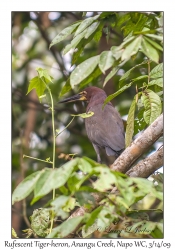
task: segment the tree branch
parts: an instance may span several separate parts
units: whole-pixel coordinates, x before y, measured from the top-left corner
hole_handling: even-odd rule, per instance
[[[132,144],[128,147],[125,150],[115,161],[112,165],[111,168],[112,170],[117,171],[124,173],[126,173],[135,161],[144,153],[149,149],[151,145],[153,145],[156,140],[163,135],[163,114],[161,114],[142,134],[132,142]]]
[[[161,147],[160,150],[158,150],[153,154],[145,159],[141,161],[136,165],[128,171],[125,173],[131,177],[140,177],[145,178],[149,177],[152,173],[159,169],[163,164],[163,147]]]

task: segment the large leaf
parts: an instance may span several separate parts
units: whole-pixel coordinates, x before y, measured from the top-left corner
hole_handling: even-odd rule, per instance
[[[107,190],[112,188],[112,184],[116,183],[116,179],[114,174],[113,174],[109,168],[101,166],[94,168],[94,171],[98,173],[99,172],[100,174],[98,180],[93,183],[93,187],[101,192],[103,192]]]
[[[143,37],[141,45],[142,52],[150,59],[157,63],[158,63],[159,59],[159,55],[156,49]]]
[[[36,184],[41,174],[44,173],[45,170],[41,170],[43,171],[39,171],[35,172],[24,179],[15,189],[12,195],[12,204],[25,198],[33,191]]]
[[[97,16],[87,18],[81,22],[81,23],[76,31],[74,37],[75,35],[75,37],[83,31],[92,23],[99,17],[99,15],[95,15]]]
[[[163,51],[163,49],[159,44],[147,37],[144,37],[145,41],[146,40],[151,44],[157,49],[161,51]]]
[[[114,58],[117,60],[119,60],[119,59],[121,56],[124,50],[125,49],[120,49],[120,47],[118,46],[112,46],[110,50],[111,50],[112,53]]]
[[[85,173],[91,173],[93,168],[92,168],[91,164],[87,161],[85,159],[81,158],[79,161],[79,162],[78,166],[81,171]]]
[[[163,77],[163,63],[158,64],[155,68],[153,68],[150,73],[150,78],[156,78]]]
[[[59,226],[54,228],[52,231],[46,238],[63,238],[68,235],[75,230],[78,225],[80,224],[84,217],[85,216],[76,216],[78,217],[74,217],[69,219],[65,221],[60,225]]]
[[[32,202],[32,204],[42,197],[43,196],[47,194],[52,190],[60,187],[64,185],[72,173],[74,168],[77,164],[78,162],[78,158],[76,158],[68,162],[59,168],[57,169],[46,169],[45,171],[40,177],[35,187],[34,194],[34,198]]]
[[[64,164],[64,165],[57,169],[55,169],[55,172],[53,182],[53,189],[59,188],[60,187],[65,184],[72,173],[76,165],[78,164],[79,158],[76,158],[72,160]]]
[[[64,207],[68,201],[70,197],[71,196],[60,195],[59,197],[54,200],[51,204],[53,207],[54,211],[56,215],[56,216],[60,216],[63,220],[67,218],[69,215],[69,213],[63,210]]]
[[[111,67],[112,67],[113,63],[114,65],[114,61],[115,61],[111,51],[103,51],[100,56],[99,65],[99,67],[104,74],[105,74],[105,71]]]
[[[89,44],[90,41],[94,38],[94,34],[92,33],[91,35],[89,32],[87,37],[86,37],[88,30],[91,26],[87,29],[87,31],[84,38],[81,40],[77,47],[77,49],[78,50],[74,51],[72,58],[72,65],[76,63],[77,59],[79,58],[81,54],[84,50],[86,45]]]
[[[109,80],[118,72],[119,68],[117,65],[116,67],[114,67],[106,77],[104,81],[103,88]]]
[[[143,117],[144,109],[143,107],[142,109],[140,109],[134,122],[134,134],[136,134],[143,130],[147,125]]]
[[[153,34],[145,34],[145,36],[150,37],[156,39],[160,41],[163,41],[163,36],[161,36]]]
[[[120,79],[119,81],[121,82],[122,81],[126,79],[134,69],[142,65],[147,63],[149,61],[146,60],[141,63],[136,65],[130,69],[126,72],[125,73]]]
[[[83,32],[78,35],[72,40],[70,44],[67,45],[63,51],[63,55],[64,55],[69,51],[72,49],[76,48],[77,46],[84,37],[86,33],[86,30],[83,31]]]
[[[72,89],[70,83],[70,77],[62,88],[60,93],[59,96],[60,97],[61,97],[71,90]]]
[[[52,41],[49,47],[49,49],[54,45],[65,39],[67,36],[71,34],[80,23],[80,21],[76,23],[70,26],[69,26],[61,31]]]
[[[149,75],[142,75],[138,77],[132,79],[132,82],[135,82],[146,78],[147,80],[148,76]]]
[[[136,37],[133,41],[128,44],[124,50],[124,52],[122,54],[121,59],[124,60],[128,59],[133,55],[135,55],[138,51],[141,45],[142,37],[143,36],[140,36]]]
[[[75,194],[75,196],[79,204],[82,206],[86,204],[87,206],[87,204],[91,206],[95,204],[95,199],[90,192],[84,191],[80,191],[78,190]]]
[[[33,89],[35,88],[36,90],[37,96],[39,97],[43,95],[46,88],[46,86],[44,82],[37,76],[35,77],[31,80],[30,79],[30,83],[29,85],[27,94]]]
[[[127,147],[131,144],[134,131],[134,118],[136,103],[136,96],[135,96],[130,107],[127,120],[126,132],[125,141],[125,146]]]
[[[103,208],[103,206],[100,206],[94,210],[90,215],[90,217],[87,222],[85,228],[86,229],[92,225],[93,225],[96,220],[97,220],[98,216],[98,215],[101,211]]]
[[[153,80],[149,82],[148,86],[157,85],[158,85],[158,86],[163,88],[163,78],[159,78],[154,80]]]
[[[131,19],[131,17],[130,13],[125,13],[127,14],[121,15],[117,21],[117,26],[119,27],[124,23],[130,19]]]
[[[74,86],[79,84],[81,82],[92,73],[98,64],[100,56],[99,55],[90,58],[83,62],[75,68],[75,70],[71,73],[70,80],[70,84],[74,89]]]
[[[130,88],[133,82],[130,83],[125,85],[116,92],[110,95],[106,98],[104,102],[103,107],[110,101],[120,94],[125,90],[129,88],[129,86]]]
[[[100,71],[99,67],[96,67],[94,71],[86,78],[80,83],[79,88],[83,88],[89,83],[93,81],[95,80],[93,79],[96,79],[100,74],[101,76],[101,69]]]
[[[144,105],[145,109],[144,114],[143,116],[146,123],[150,125],[161,113],[162,110],[160,97],[154,92],[152,90],[146,89],[142,94],[142,95],[141,99]]]
[[[52,183],[54,178],[55,172],[56,171],[50,168],[46,168],[44,172],[40,175],[40,177],[37,182],[35,186],[34,193],[34,197],[31,203],[32,204],[33,204],[42,197],[47,194],[53,189],[53,185]]]
[[[95,31],[98,27],[100,23],[101,22],[95,22],[93,23],[88,27],[85,35],[85,39],[89,38]]]

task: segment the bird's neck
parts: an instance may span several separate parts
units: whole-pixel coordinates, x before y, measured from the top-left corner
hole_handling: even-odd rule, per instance
[[[92,107],[93,107],[100,104],[103,105],[104,101],[105,100],[107,96],[105,95],[101,96],[103,95],[94,95],[94,97],[93,95],[88,103],[86,111],[88,112],[91,108]],[[112,105],[110,101],[107,105]]]

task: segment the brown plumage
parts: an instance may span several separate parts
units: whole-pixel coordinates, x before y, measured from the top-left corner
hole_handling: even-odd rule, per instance
[[[86,100],[88,103],[86,110],[86,112],[93,111],[94,115],[85,119],[85,125],[87,134],[89,139],[92,143],[97,155],[97,162],[101,162],[100,152],[100,148],[104,148],[108,157],[113,155],[117,158],[124,149],[125,147],[125,139],[123,122],[118,112],[114,107],[111,102],[107,103],[103,110],[102,108],[103,104],[107,96],[104,90],[96,87],[86,87],[83,91],[76,95],[68,98],[60,102],[61,103],[66,102],[70,102],[78,100]]]

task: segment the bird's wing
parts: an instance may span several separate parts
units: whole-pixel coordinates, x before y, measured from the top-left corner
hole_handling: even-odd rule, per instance
[[[94,112],[94,115],[90,117],[85,119],[86,130],[89,138],[91,141],[99,146],[106,148],[107,147],[112,149],[112,151],[116,152],[121,150],[125,148],[124,129],[123,122],[119,114],[115,108],[114,107],[110,105],[106,105],[103,111],[101,103],[100,105],[93,106],[90,110]]]

